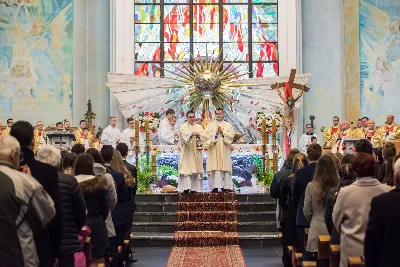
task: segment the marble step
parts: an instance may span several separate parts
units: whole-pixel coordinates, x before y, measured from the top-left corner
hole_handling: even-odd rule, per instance
[[[137,202],[177,202],[178,200],[178,194],[176,193],[167,193],[163,194],[137,194],[135,198],[136,203]],[[235,199],[239,202],[266,202],[273,201],[272,197],[269,194],[265,193],[256,193],[254,194],[236,194]]]
[[[148,232],[132,232],[133,236],[133,246],[138,247],[172,247],[174,243],[173,238],[174,233]],[[241,247],[262,247],[277,246],[280,244],[280,240],[278,238],[278,232],[245,232],[243,233],[239,233],[239,243]]]
[[[226,231],[232,231],[236,230],[241,233],[244,232],[273,232],[278,231],[276,225],[276,221],[269,221],[265,222],[239,222],[234,226],[226,226],[233,223],[224,223],[227,225],[219,226],[223,223],[219,222],[214,223],[209,223],[210,230],[214,230],[218,231],[226,228]],[[167,233],[171,233],[175,232],[176,228],[176,222],[137,222],[133,221],[131,231],[134,232],[152,232]],[[200,223],[192,222],[186,222],[187,225],[191,224],[186,228],[179,228],[182,230],[197,230],[196,226],[201,224]],[[182,224],[180,222],[180,227]]]
[[[135,212],[134,217],[134,222],[177,222],[176,212]],[[256,222],[275,221],[276,216],[274,211],[262,211],[258,212],[237,212],[237,218],[238,222]]]
[[[136,202],[137,212],[177,212],[177,203],[171,202]],[[266,201],[262,202],[236,202],[236,209],[240,212],[251,212],[268,211],[272,211],[276,210],[276,205],[274,201]],[[214,202],[219,204],[211,206],[206,203],[201,203],[197,203],[196,210],[200,211],[203,210],[215,210],[217,211],[222,209],[216,205],[225,205],[223,202]],[[185,203],[190,203],[189,201]],[[230,205],[232,204],[225,204]],[[204,209],[201,208],[204,207]]]

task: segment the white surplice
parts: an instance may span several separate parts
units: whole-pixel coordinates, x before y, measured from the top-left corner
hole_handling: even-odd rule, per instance
[[[231,146],[235,136],[235,132],[231,124],[225,121],[216,121],[216,120],[208,124],[206,131],[206,146],[208,147],[206,167],[207,167],[207,172],[211,172],[214,180],[214,184],[213,187],[216,188],[233,189],[232,174],[232,162],[231,155],[232,151]],[[219,125],[222,128],[223,134],[215,134]]]
[[[174,135],[176,131],[170,124],[169,120],[166,118],[164,118],[160,123],[158,131],[158,135],[160,140],[160,144],[163,145],[174,145]]]
[[[191,124],[187,122],[180,126],[180,136],[181,150],[179,162],[178,166],[179,178],[178,184],[181,191],[185,190],[189,190],[200,192],[202,191],[201,181],[204,173],[202,152],[197,152],[197,137],[191,135],[194,131],[199,133],[201,142],[204,143],[205,139],[205,134],[203,129],[201,125],[195,124]]]
[[[120,143],[125,143],[128,147],[129,151],[130,150],[135,146],[135,142],[131,142],[131,138],[133,138],[134,141],[135,139],[135,129],[133,128],[128,128],[122,131]],[[144,144],[144,141],[142,135],[139,134],[139,143],[140,145]]]
[[[121,133],[119,129],[110,125],[103,130],[101,139],[101,143],[104,145],[110,145],[114,147],[112,148],[116,148],[117,143],[117,139],[120,139],[121,137]]]
[[[311,137],[316,137],[317,139],[317,143],[319,143],[319,142],[318,138],[316,134],[311,134],[303,133],[299,141],[299,148],[300,152],[306,154],[307,147],[312,143],[311,141]]]

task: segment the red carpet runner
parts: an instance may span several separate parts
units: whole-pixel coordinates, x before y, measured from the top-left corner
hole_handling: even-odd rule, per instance
[[[235,193],[196,193],[194,194],[180,194],[177,209],[177,216],[176,231],[174,235],[174,244],[166,266],[169,267],[245,267],[246,265],[239,244],[239,234],[237,231],[237,215]]]

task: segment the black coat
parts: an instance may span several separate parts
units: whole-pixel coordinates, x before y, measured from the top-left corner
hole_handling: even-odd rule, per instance
[[[90,179],[80,180],[79,176],[77,176],[78,181],[85,199],[87,209],[86,220],[86,224],[90,229],[91,233],[90,234],[92,245],[92,257],[96,259],[102,258],[106,256],[109,248],[109,243],[108,234],[105,221],[108,215],[109,211],[107,191],[107,181],[105,177],[101,175],[98,175]]]
[[[283,237],[283,241],[284,245],[288,246],[297,245],[297,237],[296,220],[297,210],[293,203],[292,194],[292,189],[293,183],[291,178],[287,177],[283,179],[282,184],[280,188],[279,201],[279,205],[281,209],[282,213],[282,222],[281,222]]]
[[[120,226],[131,222],[132,212],[129,201],[129,197],[127,187],[125,181],[124,175],[122,173],[112,169],[110,165],[106,165],[109,172],[112,176],[114,180],[116,186],[117,198],[117,203],[115,207],[112,211],[112,218],[114,226]]]
[[[135,166],[129,163],[125,160],[123,160],[123,162],[125,166],[131,174],[136,180],[135,186],[133,188],[129,187],[128,188],[128,192],[132,210],[132,212],[136,211],[136,206],[135,199],[137,191],[137,170]]]
[[[40,264],[39,266],[44,266],[46,267],[54,265],[54,258],[58,257],[61,240],[61,236],[63,221],[62,205],[59,188],[57,168],[35,160],[33,151],[28,148],[20,148],[24,156],[24,160],[20,165],[27,165],[30,169],[32,176],[42,185],[44,189],[50,196],[54,202],[56,212],[56,216],[45,230],[35,234],[35,241]]]
[[[331,235],[330,244],[337,245],[341,244],[340,243],[340,235],[336,229],[333,224],[333,219],[332,217],[334,205],[334,199],[337,191],[337,187],[334,187],[329,190],[326,197],[325,211],[324,218],[328,232]],[[353,180],[345,180],[341,182],[340,188],[350,185],[355,181]]]
[[[399,253],[400,227],[400,187],[397,187],[396,189],[378,196],[372,199],[368,222],[366,231],[364,247],[364,252],[366,264],[366,267],[392,267],[399,266],[398,253]]]
[[[310,223],[305,217],[303,211],[304,203],[305,191],[307,187],[308,183],[312,181],[316,166],[315,162],[307,165],[307,166],[297,170],[295,173],[293,184],[293,198],[294,206],[296,207],[297,211],[296,221],[296,225],[305,227],[309,227]]]
[[[85,201],[82,194],[81,189],[75,177],[71,175],[65,174],[60,172],[58,173],[59,179],[59,184],[60,192],[62,203],[64,219],[63,227],[62,232],[62,237],[60,249],[60,256],[70,255],[81,250],[81,246],[78,237],[79,232],[85,224],[86,218],[86,206]]]
[[[280,198],[280,194],[281,188],[283,184],[284,179],[288,177],[291,173],[292,169],[292,163],[288,163],[283,166],[282,169],[275,174],[270,188],[270,194],[274,199],[278,199]],[[285,217],[284,212],[286,211],[279,205],[279,212],[278,217],[279,221],[283,221],[283,217]]]

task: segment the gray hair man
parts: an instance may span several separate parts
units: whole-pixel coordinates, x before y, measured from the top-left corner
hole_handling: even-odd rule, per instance
[[[38,259],[36,247],[33,236],[33,232],[39,231],[43,228],[54,218],[55,214],[54,202],[39,183],[31,176],[18,170],[20,163],[20,146],[17,140],[11,136],[0,136],[0,206],[0,234],[2,238],[0,240],[0,257],[4,263],[12,263],[16,266],[38,266]]]
[[[74,260],[74,252],[79,251],[81,247],[78,236],[79,231],[85,225],[86,217],[86,204],[79,185],[75,177],[71,175],[60,172],[58,174],[59,180],[58,182],[60,190],[61,201],[64,218],[64,222],[62,230],[62,236],[58,261],[59,266],[73,266]],[[60,166],[61,156],[60,150],[50,145],[45,145],[39,149],[37,155],[37,160],[55,167]]]

